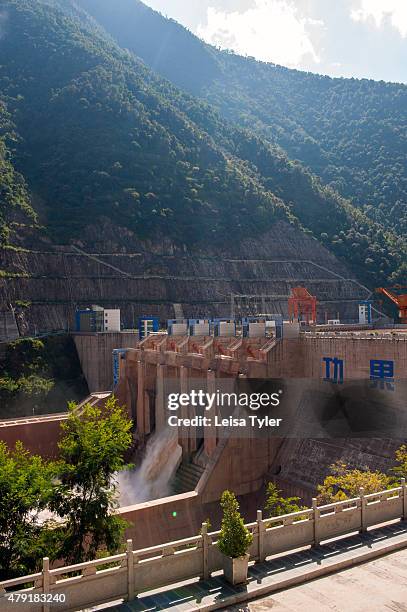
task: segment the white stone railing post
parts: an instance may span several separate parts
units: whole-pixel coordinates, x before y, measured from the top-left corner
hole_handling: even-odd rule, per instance
[[[127,562],[127,589],[128,601],[132,601],[136,596],[135,589],[135,583],[134,562],[133,547],[133,543],[132,539],[128,539],[127,542],[126,552]]]
[[[209,562],[209,545],[210,545],[208,533],[208,526],[206,522],[204,522],[201,529],[202,543],[203,567],[202,575],[204,580],[210,579]]]
[[[314,540],[314,544],[315,546],[319,546],[320,542],[319,527],[320,513],[319,509],[317,505],[317,498],[312,498],[313,520]]]
[[[262,562],[266,559],[265,552],[264,538],[265,536],[265,526],[263,522],[262,511],[258,509],[257,514],[257,521],[258,543],[258,561]]]
[[[43,595],[45,595],[45,601],[47,597],[50,592],[50,566],[49,557],[43,558],[42,579],[42,587]],[[50,604],[44,601],[42,608],[42,612],[50,612]]]
[[[401,481],[401,485],[402,491],[401,490],[402,502],[402,520],[405,521],[407,520],[407,490],[406,479],[402,477]]]
[[[364,493],[364,488],[360,486],[359,492],[360,496],[361,512],[361,532],[363,533],[367,531],[366,512],[366,499]]]

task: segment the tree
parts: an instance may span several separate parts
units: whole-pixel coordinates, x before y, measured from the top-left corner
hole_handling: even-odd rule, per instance
[[[55,473],[55,464],[44,461],[40,456],[31,455],[19,441],[13,450],[9,449],[4,442],[0,442],[0,578],[4,579],[38,570],[39,563],[45,551],[46,541],[47,523],[41,524],[38,516],[40,512],[46,508],[51,495],[52,487],[52,479]]]
[[[243,519],[239,511],[239,505],[235,495],[226,489],[221,496],[221,505],[223,512],[221,531],[218,542],[218,549],[225,555],[232,558],[238,558],[245,555],[253,540],[253,536],[245,526]]]
[[[363,470],[348,467],[345,463],[339,461],[330,466],[330,473],[325,479],[322,485],[318,485],[318,503],[322,504],[335,502],[359,496],[359,488],[363,487],[365,494],[369,494],[384,490],[391,486],[391,479],[386,475],[378,471],[372,471],[367,468]]]
[[[8,344],[4,360],[0,360],[0,403],[10,416],[24,416],[28,414],[46,413],[58,404],[65,404],[69,400],[85,396],[88,392],[73,339],[66,335],[59,335],[41,340],[25,338]]]
[[[103,408],[87,404],[79,414],[71,404],[68,420],[62,427],[64,435],[59,445],[61,461],[59,465],[59,483],[56,487],[51,504],[52,510],[65,520],[62,529],[63,541],[59,553],[61,557],[73,563],[94,559],[99,548],[104,547],[112,554],[119,549],[126,523],[115,512],[118,506],[117,486],[114,475],[125,468],[124,454],[131,444],[132,438],[131,431],[132,423],[114,397],[110,397]]]
[[[305,506],[297,505],[301,498],[297,497],[288,497],[286,498],[281,496],[282,491],[272,482],[269,482],[267,486],[267,497],[265,507],[266,512],[268,512],[270,518],[300,511],[305,509]]]
[[[400,483],[400,479],[403,478],[407,479],[407,444],[403,444],[395,453],[396,462],[396,466],[390,469],[391,474],[394,476],[395,483],[396,485]]]

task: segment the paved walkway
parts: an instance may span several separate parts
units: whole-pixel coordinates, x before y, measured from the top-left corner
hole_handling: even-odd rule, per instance
[[[329,611],[342,612],[382,612],[387,609],[399,612],[407,612],[407,548],[347,570],[309,582],[300,586],[285,590],[265,598],[237,606],[228,607],[229,612],[288,612],[308,611],[321,612]]]
[[[307,583],[300,586],[290,588],[260,600],[238,606],[228,607],[228,612],[306,612],[310,611],[315,612],[382,612],[387,611],[407,612],[407,548],[369,562]]]
[[[248,585],[237,587],[230,586],[219,573],[206,581],[191,581],[142,595],[134,601],[108,607],[109,612],[132,612],[168,610],[172,612],[190,612],[194,610],[253,610],[257,612],[275,607],[274,601],[278,602],[280,610],[292,610],[305,612],[311,609],[318,611],[327,610],[385,610],[385,607],[374,608],[375,601],[365,599],[364,608],[351,608],[347,601],[352,599],[352,594],[344,585],[343,573],[325,578],[325,590],[317,597],[312,595],[313,591],[318,592],[320,581],[308,583],[313,579],[354,566],[360,563],[376,559],[388,553],[401,550],[400,557],[401,561],[393,573],[392,580],[385,589],[384,594],[391,603],[395,599],[393,606],[389,605],[388,609],[400,612],[407,612],[407,523],[399,523],[344,539],[315,548],[304,550],[264,562],[250,565]],[[290,589],[272,596],[261,602],[250,604],[244,603],[249,601],[299,584],[303,586]],[[368,597],[369,592],[361,585],[359,591]],[[335,591],[329,584],[336,585],[339,601],[336,600]],[[299,588],[304,595],[298,599],[296,594]],[[340,607],[341,602],[346,602],[345,607]],[[324,593],[330,593],[330,601]],[[326,606],[321,607],[317,601]]]

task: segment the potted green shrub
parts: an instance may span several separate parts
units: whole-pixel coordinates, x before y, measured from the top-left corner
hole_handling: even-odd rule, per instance
[[[245,526],[243,519],[239,511],[239,505],[235,496],[232,492],[225,490],[222,495],[221,502],[223,514],[220,536],[218,540],[218,548],[224,556],[224,576],[232,585],[244,583],[247,579],[249,557],[248,550],[253,540],[253,536]]]

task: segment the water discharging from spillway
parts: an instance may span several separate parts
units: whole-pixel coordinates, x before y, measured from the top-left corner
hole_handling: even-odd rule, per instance
[[[171,428],[158,433],[154,434],[147,444],[146,451],[141,464],[133,469],[121,472],[118,476],[118,485],[120,493],[120,507],[128,506],[168,496],[171,492],[170,482],[180,462],[181,456],[181,449],[178,443],[176,432]]]

